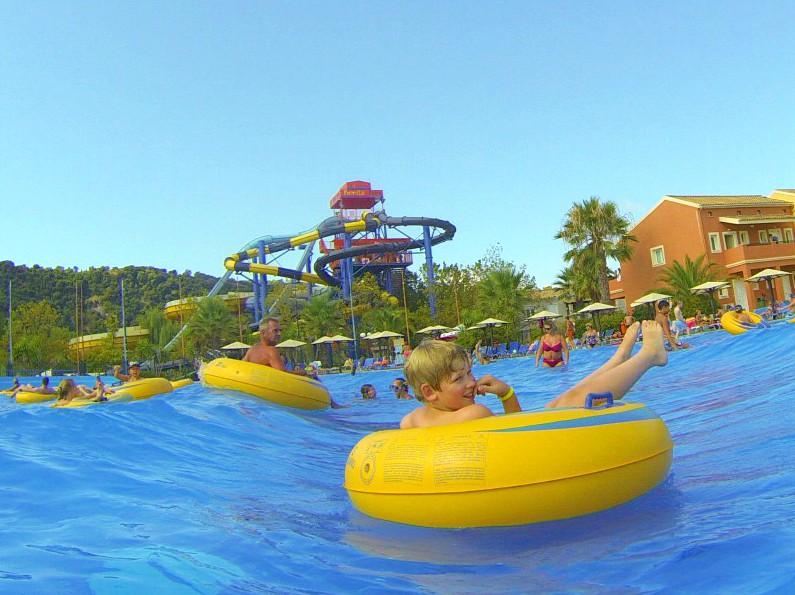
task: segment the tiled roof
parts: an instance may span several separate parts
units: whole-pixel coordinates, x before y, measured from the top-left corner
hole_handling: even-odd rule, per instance
[[[767,197],[759,195],[719,196],[679,196],[669,195],[668,198],[690,203],[700,206],[715,206],[713,207],[750,205],[759,206],[788,206],[790,203],[778,200],[773,200]]]

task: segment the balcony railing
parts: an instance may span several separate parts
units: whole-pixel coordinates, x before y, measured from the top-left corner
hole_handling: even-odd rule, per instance
[[[751,260],[765,259],[786,258],[790,261],[795,255],[795,243],[778,241],[778,243],[769,243],[765,244],[757,243],[743,244],[723,251],[723,257],[727,265],[731,264],[735,264]]]

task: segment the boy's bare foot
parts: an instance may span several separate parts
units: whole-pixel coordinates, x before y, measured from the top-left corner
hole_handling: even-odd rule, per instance
[[[643,343],[639,354],[649,358],[652,366],[666,366],[668,359],[668,355],[665,348],[663,331],[660,325],[654,320],[646,320],[642,322]]]
[[[633,347],[637,341],[640,328],[640,322],[635,322],[628,327],[624,336],[614,356],[613,357],[617,359],[618,363],[625,361],[630,358]]]

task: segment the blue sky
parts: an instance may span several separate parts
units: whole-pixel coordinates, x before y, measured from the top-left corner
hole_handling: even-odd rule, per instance
[[[793,2],[668,2],[568,1],[359,2],[7,1],[0,3],[0,258],[17,264],[72,267],[144,265],[222,275],[224,258],[257,237],[306,231],[331,215],[329,199],[345,181],[363,179],[384,190],[388,214],[449,219],[459,230],[454,240],[433,250],[437,262],[472,264],[498,242],[505,258],[524,266],[540,285],[551,284],[563,267],[564,245],[553,239],[571,205],[595,195],[616,202],[623,213],[640,220],[665,194],[769,194],[774,188],[795,188],[795,47]]]

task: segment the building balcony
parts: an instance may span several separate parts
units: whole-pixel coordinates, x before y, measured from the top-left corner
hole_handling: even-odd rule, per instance
[[[767,262],[769,267],[782,266],[788,263],[795,263],[795,243],[778,242],[765,244],[755,243],[739,245],[723,251],[723,257],[727,267],[741,266],[747,264],[753,264],[757,262]],[[777,259],[780,259],[780,264],[776,265]]]

